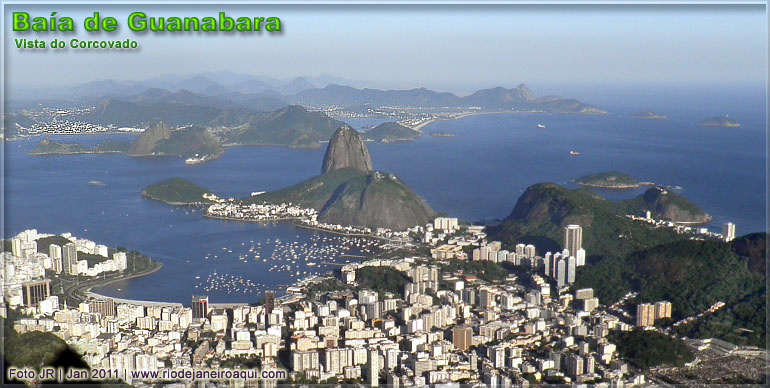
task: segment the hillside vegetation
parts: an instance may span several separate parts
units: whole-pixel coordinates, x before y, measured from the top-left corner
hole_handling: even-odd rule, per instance
[[[205,204],[214,202],[201,196],[206,193],[210,193],[210,191],[182,178],[172,178],[151,185],[144,189],[141,194],[143,197],[175,205],[190,204]]]

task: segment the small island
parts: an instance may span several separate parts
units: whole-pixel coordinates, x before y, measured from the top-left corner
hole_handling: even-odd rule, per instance
[[[576,184],[583,186],[607,189],[628,189],[637,188],[641,185],[635,179],[623,173],[616,171],[607,171],[583,176],[575,180]]]
[[[430,136],[435,137],[455,137],[456,135],[451,133],[436,131],[430,133]]]
[[[362,134],[362,135],[366,140],[383,142],[384,143],[404,141],[411,141],[421,136],[420,132],[406,127],[400,124],[393,122],[385,122]]]
[[[645,111],[647,112],[639,112],[633,115],[634,118],[643,119],[659,120],[663,120],[667,119],[667,116],[655,113],[650,111]]]
[[[196,205],[211,204],[215,203],[210,191],[182,178],[172,178],[150,185],[141,192],[142,197],[163,202],[170,205]]]
[[[733,128],[740,127],[741,124],[725,116],[726,117],[714,117],[703,120],[698,123],[702,126],[719,127],[726,127]]]

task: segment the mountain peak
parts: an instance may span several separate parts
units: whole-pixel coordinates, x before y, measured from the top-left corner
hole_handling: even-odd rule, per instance
[[[322,174],[345,168],[353,168],[367,173],[372,171],[372,165],[370,156],[367,147],[357,131],[347,125],[341,127],[332,135],[324,157],[322,168]]]
[[[517,92],[518,96],[528,102],[534,101],[535,97],[531,90],[523,83],[519,84],[514,90]]]

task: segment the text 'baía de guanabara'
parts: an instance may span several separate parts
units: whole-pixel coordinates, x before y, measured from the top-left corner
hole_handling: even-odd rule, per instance
[[[220,11],[217,16],[198,17],[194,16],[179,17],[175,16],[150,16],[143,12],[134,12],[129,14],[126,21],[129,29],[138,32],[150,31],[161,32],[236,31],[241,32],[260,31],[277,32],[281,31],[281,20],[277,17],[231,17]],[[59,17],[55,11],[48,16],[32,16],[26,12],[13,12],[12,16],[13,24],[13,31],[35,31],[39,32],[52,31],[71,32],[75,31],[75,22],[73,18],[65,16]],[[98,11],[87,17],[83,21],[83,28],[87,31],[116,31],[119,27],[117,19],[113,17],[100,15]]]

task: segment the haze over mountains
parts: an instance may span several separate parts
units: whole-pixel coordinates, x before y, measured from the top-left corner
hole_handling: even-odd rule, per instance
[[[321,88],[331,84],[340,84],[361,87],[372,87],[372,83],[350,80],[325,74],[314,77],[304,76],[283,80],[261,75],[238,74],[228,71],[220,71],[186,75],[179,75],[169,74],[139,81],[116,81],[111,79],[88,82],[81,84],[58,87],[15,87],[12,98],[19,100],[24,99],[55,98],[80,98],[106,95],[115,96],[129,96],[140,94],[149,89],[162,89],[172,92],[176,92],[181,90],[208,95],[215,95],[231,93],[240,93],[244,94],[263,93],[267,95],[291,95],[307,89]]]
[[[366,105],[435,108],[441,107],[460,108],[477,108],[491,110],[537,110],[555,113],[577,113],[592,114],[605,112],[580,101],[553,96],[536,97],[525,84],[509,89],[502,87],[479,90],[467,96],[421,88],[397,90],[385,90],[369,88],[365,82],[353,81],[327,75],[280,80],[264,76],[241,75],[229,72],[215,72],[184,77],[168,75],[143,81],[123,81],[105,80],[91,82],[75,86],[14,91],[9,97],[14,100],[14,107],[23,108],[31,102],[39,103],[43,101],[59,107],[70,105],[99,105],[111,100],[120,100],[142,105],[176,103],[214,108],[244,108],[263,111],[272,111],[291,104],[308,105],[332,105],[348,107]]]

